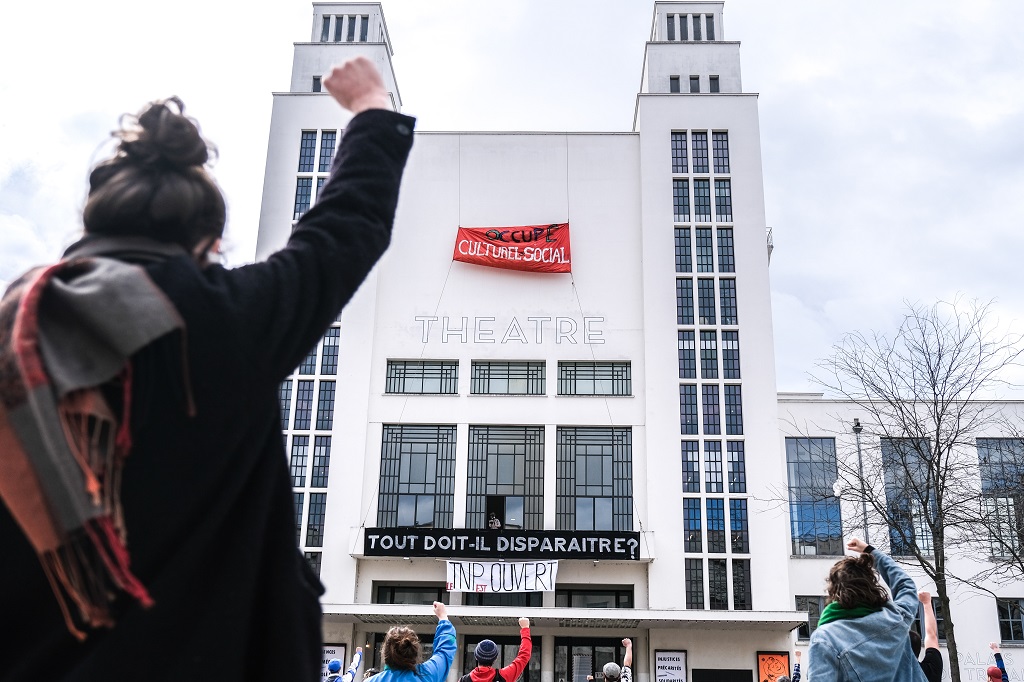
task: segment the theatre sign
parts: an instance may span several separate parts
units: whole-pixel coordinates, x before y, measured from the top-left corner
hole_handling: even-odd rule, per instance
[[[639,533],[630,531],[538,531],[507,529],[495,530],[413,528],[366,528],[364,536],[364,555],[384,557],[419,557],[520,560],[602,560],[639,561]]]

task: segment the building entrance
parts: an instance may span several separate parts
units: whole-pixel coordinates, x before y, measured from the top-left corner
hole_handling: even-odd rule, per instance
[[[601,670],[606,663],[613,662],[622,665],[625,652],[621,639],[605,638],[555,638],[555,664],[554,675],[556,682],[587,682],[586,675],[593,675],[596,682],[601,682]]]

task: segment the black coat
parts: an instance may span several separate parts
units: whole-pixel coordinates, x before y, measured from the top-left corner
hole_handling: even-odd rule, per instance
[[[69,633],[34,552],[4,506],[0,510],[0,680],[318,680],[322,656],[320,584],[297,549],[292,491],[280,426],[278,387],[340,313],[389,243],[402,172],[412,143],[413,118],[377,110],[355,116],[344,134],[332,172],[315,205],[302,217],[287,245],[264,262],[230,270],[215,266],[201,269],[186,255],[144,265],[149,275],[175,305],[187,324],[187,366],[197,409],[195,418],[187,417],[182,398],[181,365],[168,350],[174,340],[164,339],[134,357],[133,449],[124,470],[122,492],[132,569],[156,601],[148,611],[126,598],[119,604],[116,628],[92,632],[85,643],[78,643]]]

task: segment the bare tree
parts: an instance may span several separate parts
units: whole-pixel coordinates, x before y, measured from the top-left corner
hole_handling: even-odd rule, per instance
[[[977,584],[977,576],[956,575],[947,560],[968,552],[980,557],[988,553],[978,529],[986,516],[978,479],[978,462],[974,439],[1006,421],[999,402],[992,399],[1004,385],[1022,353],[1019,336],[998,334],[988,305],[958,301],[927,306],[909,304],[903,320],[895,334],[853,332],[845,336],[828,359],[819,363],[814,378],[829,394],[849,404],[860,416],[854,426],[857,450],[854,456],[837,457],[838,474],[837,491],[843,500],[863,508],[865,533],[869,531],[868,514],[886,536],[869,538],[895,555],[917,564],[934,583],[944,616],[943,624],[953,682],[960,680],[956,635],[948,597],[952,581]]]

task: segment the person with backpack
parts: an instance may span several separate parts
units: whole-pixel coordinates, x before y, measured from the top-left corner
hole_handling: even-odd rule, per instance
[[[438,620],[433,642],[433,651],[431,657],[425,662],[421,663],[422,647],[417,633],[409,627],[397,626],[391,627],[385,636],[381,649],[381,654],[384,670],[374,677],[381,682],[444,682],[447,678],[457,650],[455,627],[448,618],[445,604],[434,601],[433,610]]]
[[[463,676],[459,682],[516,682],[523,673],[531,657],[532,651],[532,641],[529,629],[530,622],[528,618],[524,617],[519,619],[521,641],[518,654],[511,664],[500,669],[495,668],[494,664],[499,655],[499,648],[493,640],[485,639],[477,644],[474,653],[474,657],[477,665],[470,673]]]

